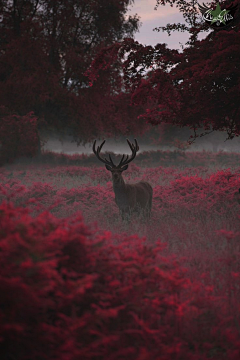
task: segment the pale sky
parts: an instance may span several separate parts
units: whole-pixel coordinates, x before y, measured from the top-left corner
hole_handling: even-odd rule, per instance
[[[153,28],[161,26],[165,26],[169,23],[183,23],[183,17],[178,8],[172,7],[168,4],[164,6],[159,6],[157,10],[153,10],[156,4],[156,0],[135,0],[134,5],[130,7],[128,14],[133,15],[137,13],[140,17],[140,21],[142,25],[139,32],[135,34],[135,39],[139,42],[145,45],[150,45],[154,46],[158,43],[166,43],[169,48],[176,49],[180,49],[180,43],[185,44],[189,38],[188,33],[177,32],[172,32],[171,36],[164,32],[153,31]],[[203,38],[207,35],[202,33],[200,38]],[[200,0],[199,3],[203,3],[203,0]]]

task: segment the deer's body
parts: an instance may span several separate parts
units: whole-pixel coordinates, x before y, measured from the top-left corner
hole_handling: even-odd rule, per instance
[[[127,215],[129,215],[132,213],[137,213],[139,216],[142,210],[144,216],[148,218],[150,217],[152,202],[152,197],[153,191],[151,185],[148,183],[143,181],[138,183],[132,184],[126,184],[122,178],[121,184],[115,184],[113,180],[113,188],[115,195],[115,201],[120,211],[122,218],[125,219]]]
[[[129,160],[127,155],[124,161],[124,154],[118,166],[114,165],[110,155],[109,154],[110,162],[106,158],[102,159],[99,154],[103,145],[106,142],[104,141],[101,145],[96,152],[95,147],[96,140],[92,148],[98,159],[105,163],[106,168],[112,173],[113,188],[115,195],[115,201],[120,211],[123,220],[130,218],[131,214],[135,213],[138,215],[142,215],[144,219],[149,219],[151,211],[152,203],[153,190],[150,184],[147,182],[142,181],[134,184],[126,184],[122,176],[122,172],[128,168],[128,163],[132,161],[135,157],[136,153],[139,149],[136,139],[135,140],[136,147],[127,140],[130,147],[132,151],[132,155]]]

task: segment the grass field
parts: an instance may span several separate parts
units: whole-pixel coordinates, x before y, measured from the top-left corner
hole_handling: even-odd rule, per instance
[[[240,349],[240,210],[239,196],[240,180],[240,155],[219,153],[215,154],[205,152],[197,153],[171,152],[159,153],[159,163],[156,154],[152,158],[150,153],[143,154],[123,174],[125,181],[132,183],[142,180],[148,181],[153,186],[153,204],[150,224],[143,224],[136,218],[129,224],[122,223],[115,202],[110,173],[104,167],[85,157],[46,154],[43,163],[30,163],[24,162],[3,167],[0,171],[0,201],[12,201],[16,206],[28,207],[33,218],[47,209],[56,217],[60,219],[70,218],[80,211],[85,224],[99,235],[107,231],[111,233],[116,245],[121,244],[121,238],[138,235],[139,238],[145,237],[146,246],[154,247],[160,241],[166,245],[160,254],[169,257],[173,256],[187,272],[189,281],[199,281],[205,288],[209,298],[218,298],[217,304],[223,315],[222,322],[235,331],[236,339],[231,354],[225,349],[218,351],[218,345],[213,345],[206,358],[227,359],[237,359]],[[211,315],[207,326],[211,326]],[[175,359],[182,359],[182,357],[168,357]],[[206,359],[200,356],[195,359]],[[80,166],[81,158],[84,166]],[[31,199],[37,200],[36,204]]]

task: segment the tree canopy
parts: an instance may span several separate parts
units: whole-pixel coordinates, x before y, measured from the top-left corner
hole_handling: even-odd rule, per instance
[[[126,13],[133,0],[79,0],[23,0],[0,0],[0,114],[0,126],[4,129],[8,128],[9,116],[14,115],[16,121],[29,114],[29,122],[33,113],[37,118],[37,128],[50,127],[61,130],[65,128],[71,129],[76,140],[84,142],[96,136],[101,134],[107,124],[109,132],[114,133],[119,131],[120,125],[111,120],[115,113],[115,107],[119,106],[118,116],[125,116],[125,123],[123,129],[133,125],[130,118],[135,110],[130,109],[130,97],[122,93],[115,104],[115,97],[121,93],[121,82],[120,69],[118,65],[101,74],[99,83],[89,86],[87,78],[84,74],[98,52],[103,48],[121,40],[125,37],[132,37],[139,27],[139,19],[137,15],[127,17]]]
[[[226,131],[230,139],[240,134],[239,88],[240,84],[240,70],[239,59],[240,47],[239,8],[234,19],[229,26],[219,31],[209,29],[209,33],[205,39],[199,41],[198,34],[203,31],[208,27],[202,18],[196,1],[180,0],[157,0],[157,6],[168,4],[177,6],[182,13],[186,22],[185,24],[172,24],[156,29],[166,31],[170,34],[174,31],[189,31],[189,40],[182,51],[168,49],[166,44],[158,44],[154,47],[142,45],[130,38],[125,39],[101,50],[88,71],[91,81],[96,80],[100,69],[108,69],[116,61],[122,60],[125,86],[131,93],[132,105],[144,105],[146,110],[140,117],[145,119],[150,124],[157,125],[164,123],[190,127],[193,131],[192,139],[198,137],[197,129],[203,128],[204,132],[200,136],[211,131],[217,130]],[[233,5],[240,5],[240,0],[235,0]],[[217,6],[215,2],[207,6]],[[228,6],[230,1],[223,4]]]

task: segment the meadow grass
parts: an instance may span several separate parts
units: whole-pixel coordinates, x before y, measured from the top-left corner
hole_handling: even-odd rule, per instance
[[[187,163],[185,153],[175,154],[175,163],[171,166],[166,167],[161,165],[157,166],[154,156],[154,166],[148,162],[148,166],[139,167],[134,163],[129,166],[129,170],[123,173],[124,181],[132,183],[142,180],[148,181],[153,186],[153,202],[151,218],[149,224],[144,224],[138,219],[134,219],[129,223],[122,222],[118,209],[115,203],[110,173],[104,167],[93,164],[89,166],[69,165],[56,165],[57,161],[47,164],[22,163],[9,165],[2,168],[0,174],[1,185],[0,192],[0,200],[8,199],[19,205],[29,206],[34,216],[38,213],[34,204],[26,205],[30,199],[37,198],[42,207],[42,211],[48,208],[56,217],[63,218],[71,216],[80,211],[86,224],[93,228],[97,226],[99,232],[106,230],[116,234],[138,235],[146,238],[147,243],[153,245],[160,239],[167,245],[164,253],[173,254],[189,269],[192,277],[198,277],[205,285],[214,286],[215,294],[226,294],[229,290],[229,276],[239,273],[240,267],[239,255],[240,251],[240,206],[238,200],[238,189],[240,185],[240,167],[235,163],[226,169],[226,163],[230,155],[226,153],[226,160],[223,153],[214,155],[206,152],[197,153],[187,154]],[[234,287],[236,301],[240,293],[239,284]],[[200,158],[202,165],[211,157],[210,166],[198,166]],[[233,154],[231,158],[237,160],[238,154]],[[197,165],[189,168],[189,162]],[[146,165],[143,157],[140,162]],[[164,154],[170,158],[172,154]],[[79,158],[74,158],[79,164]]]

